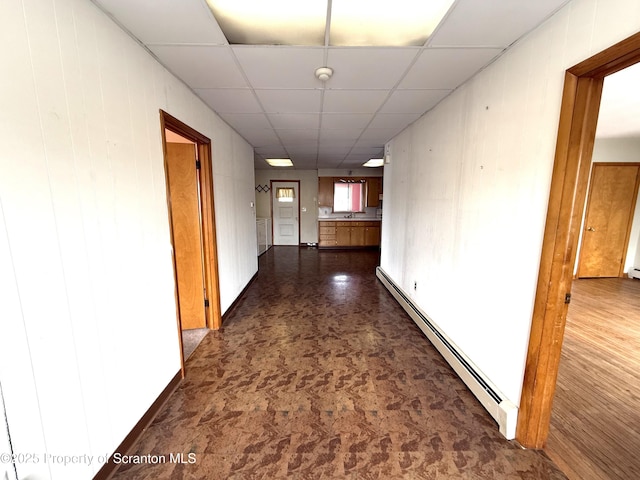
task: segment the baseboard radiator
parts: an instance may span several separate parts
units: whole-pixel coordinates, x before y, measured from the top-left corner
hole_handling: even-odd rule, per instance
[[[503,436],[510,440],[515,438],[518,409],[511,401],[507,400],[504,396],[455,345],[412,301],[406,293],[394,283],[381,267],[377,267],[376,275],[403,308],[427,337],[498,424],[500,432]]]

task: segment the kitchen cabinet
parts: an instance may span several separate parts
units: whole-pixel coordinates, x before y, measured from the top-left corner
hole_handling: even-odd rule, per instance
[[[367,207],[379,207],[379,196],[382,192],[382,177],[368,177],[367,180]]]
[[[320,221],[319,224],[319,247],[333,247],[337,246],[336,233],[336,222],[330,221]]]
[[[369,225],[365,227],[364,242],[364,246],[380,246],[380,235],[381,231],[379,222],[369,222],[368,221]]]
[[[351,246],[350,232],[351,226],[351,222],[336,222],[336,246]]]
[[[331,207],[333,210],[334,200],[334,181],[333,177],[319,177],[318,192],[318,206],[325,207]]]
[[[380,221],[319,221],[319,247],[372,247],[379,246],[380,242]]]

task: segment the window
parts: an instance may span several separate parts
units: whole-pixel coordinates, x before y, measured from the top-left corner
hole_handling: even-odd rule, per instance
[[[334,212],[360,212],[364,211],[365,188],[364,189],[365,183],[358,181],[350,182],[343,181],[334,183]]]
[[[288,187],[278,187],[276,190],[276,197],[279,202],[290,203],[294,201],[295,196],[295,192],[294,188]]]

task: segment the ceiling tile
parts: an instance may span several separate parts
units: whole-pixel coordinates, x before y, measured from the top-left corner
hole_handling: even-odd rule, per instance
[[[320,111],[320,106],[321,90],[256,90],[256,93],[266,113],[311,113]]]
[[[318,151],[318,156],[324,158],[333,156],[343,158],[351,151],[352,146],[334,146],[330,145],[320,144]]]
[[[395,86],[420,50],[416,48],[330,48],[328,55],[328,66],[334,69],[334,75],[327,83],[327,87],[333,89],[390,89]]]
[[[282,88],[302,89],[322,88],[322,82],[316,78],[314,73],[317,68],[323,66],[323,49],[319,48],[288,47],[274,46],[268,47],[234,46],[233,51],[246,75],[249,82],[255,89]]]
[[[225,46],[157,46],[149,46],[149,48],[166,67],[193,88],[237,88],[246,87],[247,85],[231,54],[229,48]]]
[[[257,147],[280,145],[280,142],[272,129],[245,129],[239,132],[254,148]]]
[[[402,126],[398,126],[395,128],[372,128],[370,127],[364,130],[358,141],[358,145],[373,141],[378,142],[383,145],[390,140],[399,133],[407,127]]]
[[[269,118],[274,128],[279,129],[295,129],[299,128],[310,129],[318,129],[320,125],[320,114],[269,114]]]
[[[247,89],[194,89],[197,95],[201,98],[215,111],[219,113],[260,113],[262,110],[252,91]]]
[[[316,153],[317,148],[310,149],[310,148],[303,149],[299,148],[286,148],[289,155],[294,164],[298,167],[300,166],[300,162],[311,163],[315,163],[319,156]]]
[[[360,155],[367,157],[367,160],[371,158],[376,158],[376,156],[381,156],[383,153],[383,148],[379,146],[377,147],[369,147],[355,146],[351,151],[349,156]]]
[[[380,113],[413,113],[422,114],[432,108],[453,90],[397,90],[392,93],[390,97],[381,108]]]
[[[275,130],[285,146],[290,145],[299,145],[304,144],[315,145],[318,139],[319,131],[318,129],[279,129]]]
[[[264,158],[281,158],[286,157],[287,153],[285,149],[279,145],[272,145],[270,146],[256,147],[254,152]]]
[[[370,127],[374,129],[381,128],[388,128],[392,129],[395,128],[404,129],[405,127],[419,118],[421,114],[382,114],[380,113],[375,116],[370,125]]]
[[[320,138],[321,142],[334,141],[347,141],[353,145],[362,132],[363,128],[353,129],[354,128],[328,129],[322,128],[320,134]]]
[[[205,2],[200,0],[182,0],[178,2],[174,0],[95,0],[97,4],[116,18],[126,28],[145,44],[207,43],[212,44],[227,44],[226,39]]]
[[[494,58],[501,53],[502,49],[487,48],[463,49],[450,48],[444,49],[425,49],[399,86],[402,89],[454,89],[472,76]]]
[[[372,114],[342,114],[326,113],[322,115],[322,129],[333,129],[363,128],[367,126],[371,120],[373,116]]]
[[[379,149],[383,148],[385,141],[380,141],[376,139],[364,138],[364,133],[357,142],[354,147],[354,149],[358,148],[367,149]],[[377,133],[385,131],[385,129],[373,129],[381,131]]]
[[[271,126],[268,121],[266,116],[264,114],[248,113],[243,114],[225,113],[220,114],[220,115],[226,123],[227,123],[240,132],[244,129],[259,129],[270,128]]]
[[[483,0],[459,0],[438,30],[432,37],[428,44],[432,46],[493,46],[506,48],[524,34],[528,32],[569,0],[540,0],[530,1],[494,0],[490,2]]]
[[[376,112],[386,98],[388,94],[387,90],[325,90],[323,112],[330,113],[372,113]]]
[[[313,142],[315,143],[304,145],[287,145],[287,152],[291,155],[295,155],[296,157],[303,158],[301,157],[309,158],[313,157],[314,160],[317,156],[317,142]]]

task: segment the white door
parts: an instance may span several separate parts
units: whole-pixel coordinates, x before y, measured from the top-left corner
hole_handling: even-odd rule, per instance
[[[299,245],[299,182],[272,182],[272,191],[271,189],[273,212],[273,245]]]

